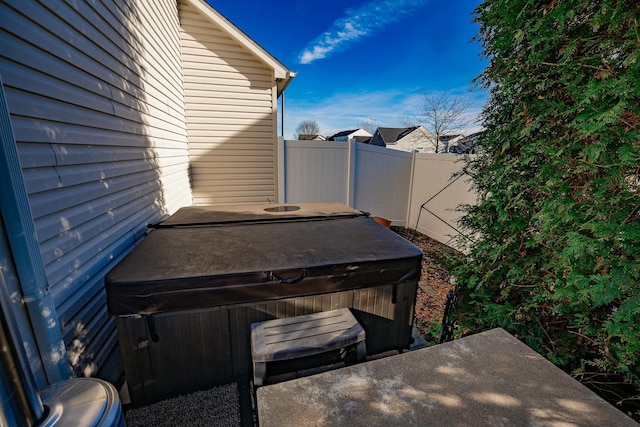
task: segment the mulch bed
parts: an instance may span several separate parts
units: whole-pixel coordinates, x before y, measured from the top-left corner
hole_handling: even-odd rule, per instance
[[[452,253],[453,249],[433,239],[413,230],[401,227],[392,227],[394,231],[423,250],[422,272],[417,293],[415,312],[414,326],[429,344],[435,344],[438,339],[438,328],[442,321],[445,304],[448,292],[454,288],[450,281],[451,277],[443,265],[442,261],[445,254]]]

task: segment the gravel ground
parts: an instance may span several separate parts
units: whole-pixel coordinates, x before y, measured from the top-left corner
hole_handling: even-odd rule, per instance
[[[414,230],[397,227],[393,227],[394,231],[420,248],[424,253],[422,264],[422,273],[417,294],[415,320],[414,325],[419,332],[429,344],[434,344],[438,337],[432,328],[441,323],[447,294],[453,287],[450,282],[450,276],[440,261],[446,252],[450,254],[453,250],[445,245]]]
[[[126,427],[201,427],[217,426],[221,427],[230,426],[241,426],[240,406],[237,383],[234,383],[168,399],[145,406],[125,411]]]

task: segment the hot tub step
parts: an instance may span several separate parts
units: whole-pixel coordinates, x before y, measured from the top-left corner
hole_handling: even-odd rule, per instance
[[[251,350],[254,372],[254,383],[256,387],[262,385],[266,376],[266,363],[271,362],[294,359],[315,355],[357,344],[357,360],[364,360],[366,356],[365,331],[352,314],[348,308],[340,309],[281,319],[276,319],[263,322],[251,323]]]

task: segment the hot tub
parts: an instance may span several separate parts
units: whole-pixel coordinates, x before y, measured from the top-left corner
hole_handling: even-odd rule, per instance
[[[196,207],[182,208],[167,220],[155,226],[142,243],[109,272],[105,279],[109,312],[116,317],[121,350],[131,399],[135,402],[230,380],[251,374],[250,323],[259,321],[349,307],[366,331],[368,355],[409,348],[417,286],[420,275],[422,252],[415,246],[361,212],[336,203],[319,204],[231,206],[210,208]]]

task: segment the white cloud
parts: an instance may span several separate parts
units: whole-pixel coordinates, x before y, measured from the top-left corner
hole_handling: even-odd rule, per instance
[[[419,7],[425,4],[429,0],[375,0],[358,8],[346,9],[344,16],[335,21],[330,29],[319,36],[304,49],[299,56],[299,64],[308,64],[316,60],[325,58],[335,51],[345,49],[351,43],[363,37],[372,35],[380,31],[387,25],[398,21]]]

